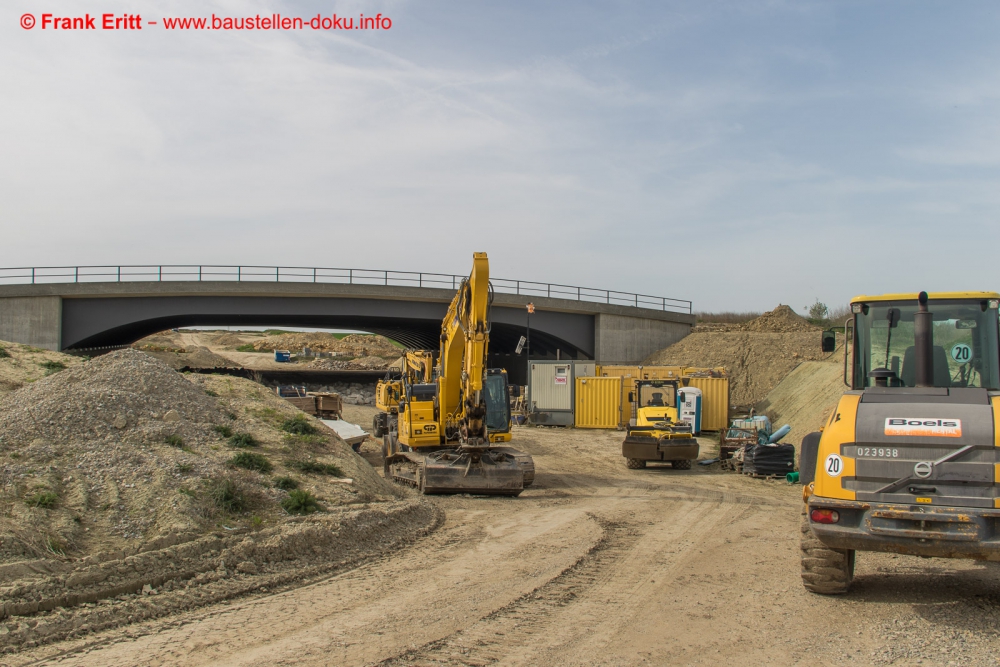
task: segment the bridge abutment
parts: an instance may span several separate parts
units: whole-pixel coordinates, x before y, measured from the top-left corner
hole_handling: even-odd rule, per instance
[[[690,333],[692,323],[634,317],[616,314],[598,313],[595,317],[594,333],[596,360],[602,364],[633,364],[640,363],[649,355],[682,339]]]
[[[62,310],[62,300],[60,296],[38,296],[36,297],[8,297],[0,298],[0,340],[29,345],[40,348],[57,351],[61,350]]]

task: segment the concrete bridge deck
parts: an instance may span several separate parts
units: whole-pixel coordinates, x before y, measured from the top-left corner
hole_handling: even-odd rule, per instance
[[[184,326],[283,326],[356,329],[385,335],[414,348],[437,348],[441,320],[463,276],[348,269],[319,269],[268,267],[79,267],[36,269],[0,269],[0,339],[56,350],[95,348],[129,344],[151,333]],[[687,301],[627,293],[543,283],[494,279],[491,350],[497,357],[512,355],[526,324],[526,303],[533,303],[536,311],[531,317],[531,358],[553,357],[592,359],[605,363],[633,363],[687,335],[695,320]]]

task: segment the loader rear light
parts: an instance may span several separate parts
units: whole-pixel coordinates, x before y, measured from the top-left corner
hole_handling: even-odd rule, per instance
[[[813,509],[810,513],[811,520],[816,523],[831,524],[839,522],[839,514],[836,510],[822,509]]]

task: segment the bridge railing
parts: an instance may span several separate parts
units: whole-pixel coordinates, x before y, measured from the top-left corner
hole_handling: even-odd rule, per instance
[[[110,282],[230,281],[235,282],[289,282],[400,286],[457,289],[464,276],[447,274],[367,269],[228,265],[123,265],[115,266],[29,267],[0,268],[0,285],[25,284],[52,284]],[[692,313],[691,301],[664,297],[584,287],[529,281],[492,278],[495,292],[533,297],[543,297],[628,306],[685,313]]]

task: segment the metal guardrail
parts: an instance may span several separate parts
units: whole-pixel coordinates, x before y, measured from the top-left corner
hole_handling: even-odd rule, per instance
[[[33,267],[0,268],[0,285],[19,284],[52,284],[106,282],[230,281],[239,282],[293,282],[428,287],[457,289],[464,276],[447,274],[361,269],[265,266],[196,265],[128,265],[120,266]],[[692,301],[601,289],[529,281],[493,278],[494,292],[629,306],[685,313],[692,313]]]

